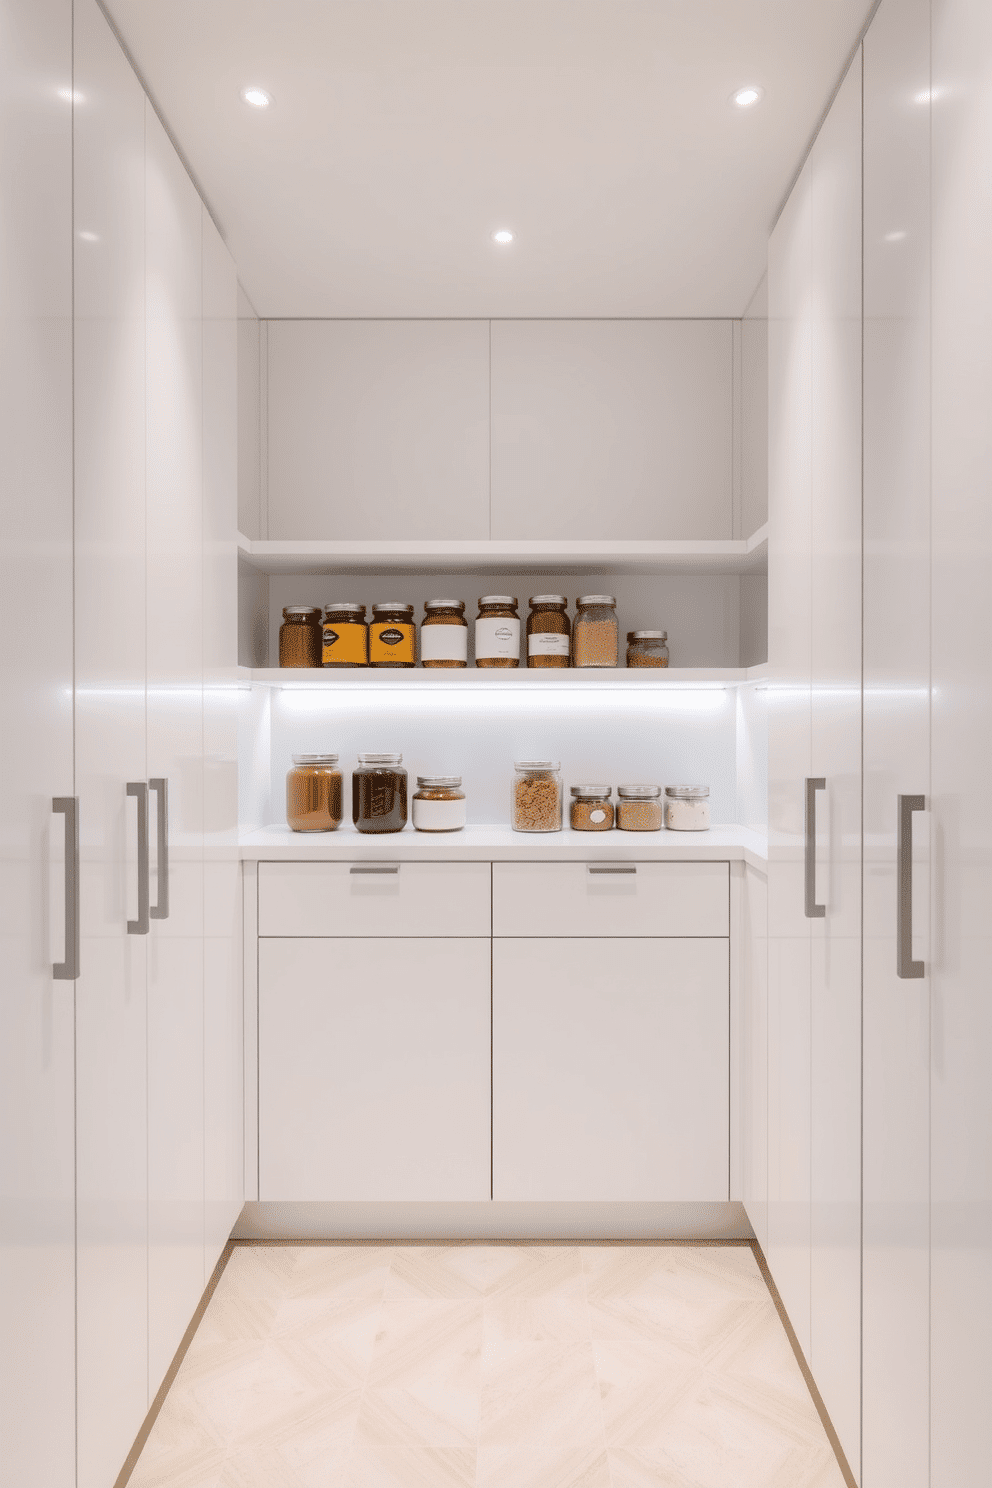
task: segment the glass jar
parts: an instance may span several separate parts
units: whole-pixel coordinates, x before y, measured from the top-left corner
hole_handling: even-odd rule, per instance
[[[338,754],[293,754],[293,768],[288,772],[286,782],[287,822],[292,830],[300,832],[333,831],[340,825],[343,813],[342,774],[337,768]]]
[[[416,626],[413,616],[413,606],[394,602],[373,604],[373,618],[369,628],[369,665],[375,667],[401,668],[414,666],[416,658]]]
[[[467,666],[468,628],[464,615],[465,602],[451,599],[433,599],[425,603],[425,617],[421,625],[420,640],[421,664],[426,667],[463,668]]]
[[[485,668],[516,668],[519,664],[520,638],[520,624],[516,598],[511,596],[488,595],[479,598],[479,614],[475,623],[475,666]]]
[[[358,831],[365,833],[393,833],[403,830],[407,821],[407,772],[402,767],[402,754],[372,753],[358,755],[358,766],[352,775],[353,801],[353,822]]]
[[[515,775],[512,800],[511,823],[513,830],[523,832],[550,832],[562,830],[562,786],[559,762],[545,761],[521,761],[514,764]]]
[[[700,831],[710,829],[709,786],[676,785],[666,787],[664,804],[665,826],[671,830]]]
[[[605,595],[586,595],[578,598],[572,637],[572,661],[575,668],[616,668],[618,664],[618,628],[615,597]]]
[[[320,667],[322,646],[321,607],[305,606],[290,606],[282,609],[283,621],[279,633],[279,666],[286,668],[303,668]]]
[[[466,798],[461,789],[461,777],[433,777],[417,776],[418,789],[412,798],[412,819],[415,830],[431,832],[448,832],[464,829],[466,822]]]
[[[530,599],[531,612],[527,621],[527,663],[529,668],[567,668],[570,664],[570,623],[566,612],[567,600],[563,595],[538,595]]]
[[[366,607],[360,604],[340,602],[327,606],[325,610],[322,637],[322,665],[328,668],[364,667],[368,665],[368,632],[365,620]]]
[[[634,831],[656,831],[661,829],[663,824],[663,812],[660,786],[648,784],[633,784],[618,786],[618,800],[615,825],[621,830]]]
[[[612,787],[608,785],[575,785],[571,787],[570,825],[573,830],[590,831],[600,831],[611,830],[614,824],[614,809],[611,798],[612,794]]]
[[[669,667],[669,652],[667,644],[667,632],[658,630],[640,630],[627,633],[626,663],[629,668],[640,667]]]

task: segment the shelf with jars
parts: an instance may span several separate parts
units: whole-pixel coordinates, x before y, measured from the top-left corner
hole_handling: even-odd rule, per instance
[[[239,681],[285,689],[320,689],[329,691],[354,688],[411,687],[418,690],[441,689],[571,688],[629,686],[635,688],[723,687],[763,681],[768,675],[767,663],[750,667],[730,668],[593,668],[489,670],[473,667],[439,670],[431,668],[387,669],[361,668],[342,670],[322,668],[239,668]]]

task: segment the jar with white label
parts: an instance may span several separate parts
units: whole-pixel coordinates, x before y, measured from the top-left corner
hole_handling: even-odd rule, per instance
[[[709,786],[676,785],[665,787],[665,826],[671,830],[700,831],[710,829]]]
[[[570,666],[571,636],[570,623],[566,612],[567,600],[563,595],[538,595],[530,599],[531,612],[527,621],[527,664],[529,668],[566,668]]]
[[[570,788],[571,801],[570,814],[570,826],[573,830],[590,831],[612,830],[614,823],[614,808],[612,802],[612,787],[608,785],[575,785]]]
[[[515,668],[519,666],[520,628],[516,596],[490,595],[479,598],[479,614],[475,623],[475,666],[482,668]]]
[[[466,826],[466,798],[461,789],[461,776],[436,777],[418,776],[417,781],[418,788],[412,799],[412,815],[413,825],[416,830],[430,832],[445,832],[461,830]]]
[[[468,628],[464,615],[465,605],[463,601],[440,598],[425,602],[425,617],[421,624],[420,637],[421,666],[433,668],[463,668],[467,666]]]

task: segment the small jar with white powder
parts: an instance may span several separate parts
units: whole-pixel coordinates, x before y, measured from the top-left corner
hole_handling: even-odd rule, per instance
[[[692,831],[707,830],[710,826],[709,786],[676,785],[665,787],[665,827],[671,830]]]

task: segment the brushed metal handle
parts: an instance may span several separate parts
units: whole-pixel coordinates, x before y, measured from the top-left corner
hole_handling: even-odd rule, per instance
[[[53,978],[60,980],[76,980],[79,975],[80,949],[78,797],[59,797],[52,800],[52,814],[64,814],[64,938],[65,960],[53,964]]]
[[[898,872],[897,907],[897,976],[902,979],[922,979],[925,975],[924,961],[913,961],[912,950],[913,834],[912,813],[926,810],[926,797],[922,795],[898,795],[897,858]]]
[[[157,850],[157,899],[155,904],[150,906],[149,912],[150,918],[167,920],[170,911],[169,898],[169,851],[168,828],[168,782],[166,778],[159,777],[148,780],[149,791],[156,793]]]
[[[136,920],[127,920],[127,934],[147,934],[149,930],[149,853],[148,784],[144,781],[126,783],[126,793],[128,797],[135,797],[137,801],[138,893],[138,916]]]
[[[351,864],[350,871],[351,875],[366,874],[398,874],[400,870],[399,863],[372,863],[368,864]]]
[[[805,845],[804,878],[805,904],[804,911],[807,918],[824,918],[826,914],[826,905],[816,903],[816,792],[826,790],[826,779],[822,777],[805,779]]]
[[[590,874],[636,874],[637,870],[637,865],[629,865],[587,864],[587,872]]]

